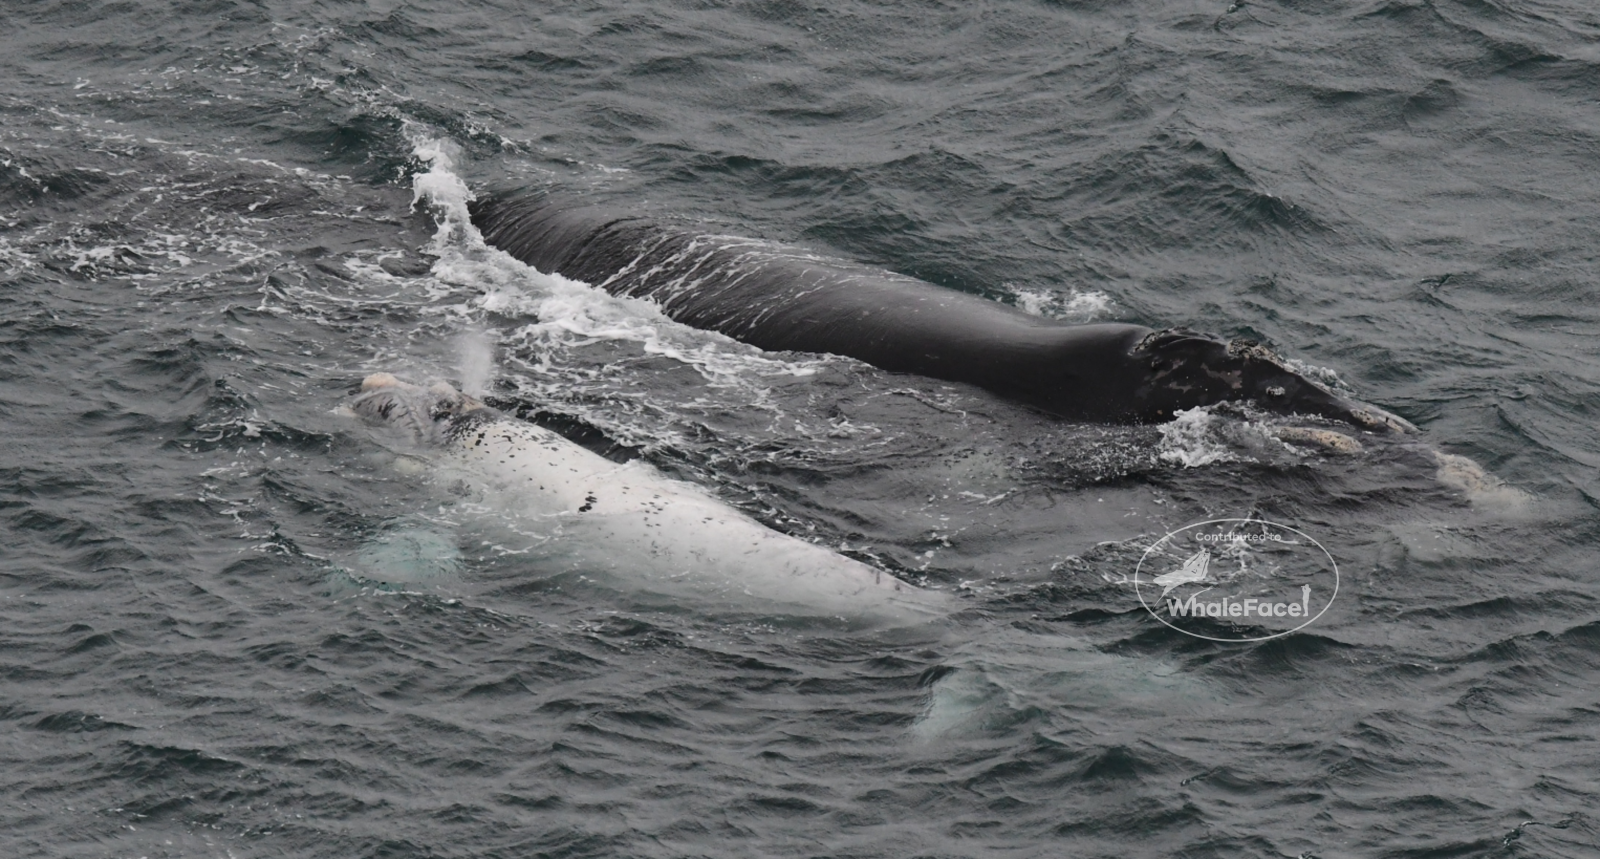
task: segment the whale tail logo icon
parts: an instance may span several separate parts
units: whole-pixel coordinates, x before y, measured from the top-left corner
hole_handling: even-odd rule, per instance
[[[1186,559],[1179,569],[1156,577],[1152,581],[1163,588],[1161,596],[1165,597],[1171,590],[1183,584],[1203,582],[1208,579],[1210,556],[1209,549],[1203,549]]]

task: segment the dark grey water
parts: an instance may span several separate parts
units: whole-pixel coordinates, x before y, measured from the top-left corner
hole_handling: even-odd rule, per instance
[[[43,857],[1124,856],[1600,856],[1600,446],[1593,431],[1600,406],[1600,14],[1576,0],[1390,2],[586,3],[551,10],[515,3],[48,2],[0,12],[0,431],[0,854]],[[667,322],[649,307],[535,273],[481,246],[459,218],[468,189],[534,185],[883,267],[1069,320],[1111,319],[1256,337],[1359,396],[1416,421],[1424,436],[1345,458],[1289,450],[1238,413],[1195,414],[1173,427],[1067,426],[972,390],[809,355],[770,355]],[[640,455],[776,526],[958,597],[949,619],[903,629],[678,600],[525,559],[502,523],[476,515],[332,409],[372,370],[454,378],[617,456]],[[1256,645],[1218,644],[1175,633],[1144,612],[1126,581],[1145,547],[1170,528],[1243,514],[1294,524],[1327,545],[1344,574],[1334,608],[1307,630]],[[1436,478],[1430,448],[1474,458],[1508,486],[1471,495]]]

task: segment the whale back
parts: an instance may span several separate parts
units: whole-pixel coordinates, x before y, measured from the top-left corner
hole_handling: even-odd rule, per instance
[[[884,369],[977,385],[1066,417],[1111,421],[1137,420],[1115,390],[1134,384],[1137,368],[1112,365],[1152,330],[1142,326],[1114,323],[1073,325],[1034,316],[1000,303],[899,275],[755,239],[694,233],[595,206],[579,205],[532,192],[491,196],[473,205],[473,219],[487,241],[535,268],[589,283],[615,295],[653,300],[675,321],[719,332],[767,350],[817,352],[849,356]],[[1127,379],[1111,379],[1126,370]]]
[[[367,422],[395,427],[431,449],[441,483],[468,490],[481,506],[537,530],[561,534],[569,545],[580,546],[584,569],[608,572],[664,593],[720,601],[756,599],[839,616],[921,619],[942,614],[943,597],[909,585],[882,571],[803,540],[769,529],[693,485],[667,477],[642,460],[614,463],[542,427],[510,418],[441,383],[425,387],[407,383],[387,374],[370,375],[348,407]]]
[[[1244,341],[1226,342],[1179,328],[1158,331],[1139,325],[1116,323],[1074,324],[1034,316],[998,302],[899,275],[753,239],[705,234],[533,192],[510,192],[474,202],[471,216],[487,241],[540,270],[583,281],[617,295],[650,299],[678,322],[719,332],[764,349],[829,353],[852,357],[883,369],[972,384],[1068,419],[1112,423],[1169,421],[1179,410],[1248,399],[1278,413],[1315,415],[1382,432],[1411,429],[1402,419],[1336,395],[1286,366],[1269,351]]]
[[[493,196],[471,204],[473,220],[487,242],[540,271],[560,273],[570,278],[590,282],[623,266],[628,260],[619,258],[626,246],[614,239],[584,257],[592,241],[608,232],[627,231],[630,224],[644,226],[643,220],[606,208],[553,200],[539,194]]]

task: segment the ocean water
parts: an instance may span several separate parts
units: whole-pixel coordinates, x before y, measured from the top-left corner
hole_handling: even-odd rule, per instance
[[[142,2],[9,3],[0,16],[0,737],[0,855],[23,857],[1589,857],[1600,855],[1600,283],[1600,11],[1580,0],[1199,0],[939,2]],[[1416,422],[1422,434],[1341,457],[1278,443],[1258,415],[1222,408],[1151,428],[1068,425],[969,388],[809,354],[770,354],[668,321],[652,306],[534,271],[485,246],[463,216],[470,195],[525,185],[877,266],[1058,318],[1177,325],[1265,342],[1318,378]],[[951,597],[949,616],[916,625],[866,624],[750,603],[699,604],[560,562],[538,535],[472,508],[431,480],[428,466],[335,411],[372,371],[448,380],[616,459],[643,458],[763,521]],[[1325,545],[1342,573],[1338,599],[1313,626],[1262,643],[1209,642],[1168,628],[1142,608],[1129,581],[1145,547],[1193,521],[1249,515],[1289,524]],[[1436,451],[1478,462],[1486,476],[1441,480]]]

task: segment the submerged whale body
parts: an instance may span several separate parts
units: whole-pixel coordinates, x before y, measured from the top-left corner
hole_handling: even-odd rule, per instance
[[[600,562],[645,588],[671,595],[745,603],[751,599],[835,616],[916,620],[941,615],[944,595],[919,589],[884,572],[811,543],[771,530],[690,484],[667,478],[641,459],[619,465],[548,430],[509,417],[441,383],[424,388],[380,372],[367,377],[347,408],[369,423],[397,429],[410,440],[432,449],[436,466],[447,479],[466,477],[484,489],[486,496],[560,533],[566,542],[587,545],[591,562]]]
[[[1251,400],[1276,413],[1314,415],[1381,432],[1412,430],[1405,420],[1339,396],[1289,369],[1271,351],[1246,341],[1227,343],[1183,329],[1155,330],[1138,325],[1110,323],[1077,325],[1032,316],[999,303],[905,277],[754,240],[696,233],[618,211],[553,199],[535,191],[493,195],[472,205],[472,218],[487,242],[539,270],[590,283],[616,295],[653,299],[677,322],[720,332],[764,349],[830,353],[852,357],[883,369],[972,384],[1068,419],[1112,423],[1146,423],[1170,420],[1177,411],[1227,401]]]

